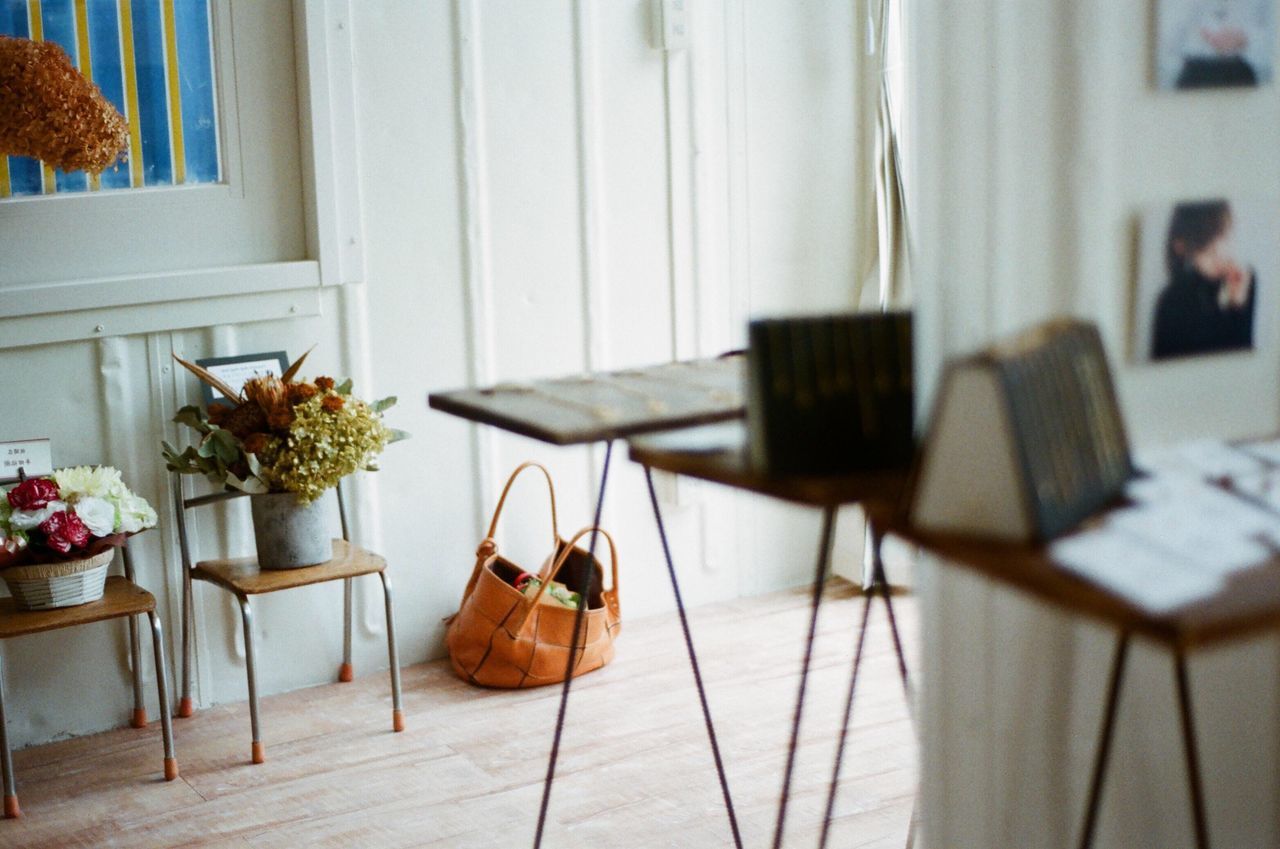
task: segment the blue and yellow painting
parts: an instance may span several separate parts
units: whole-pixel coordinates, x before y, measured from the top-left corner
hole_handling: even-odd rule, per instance
[[[137,188],[216,183],[221,180],[219,130],[209,0],[0,0],[0,34],[58,43],[84,75],[95,83],[126,119],[130,128],[127,158],[95,178],[82,171],[64,172],[27,157],[0,156],[0,198]]]

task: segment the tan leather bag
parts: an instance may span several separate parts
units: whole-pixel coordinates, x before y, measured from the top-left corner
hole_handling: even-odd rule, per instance
[[[575,544],[590,536],[593,528],[584,528],[567,541],[560,538],[557,527],[554,486],[546,469],[537,463],[524,463],[513,472],[501,495],[486,536],[477,549],[477,560],[458,611],[447,624],[446,642],[453,669],[458,676],[480,686],[503,688],[529,688],[564,681],[577,611],[564,606],[539,603],[551,580],[560,578],[570,590],[587,597],[573,677],[602,667],[614,657],[613,642],[620,630],[617,553],[613,538],[601,528],[598,532],[608,543],[612,563],[611,588],[603,588],[603,571],[598,559],[591,558],[592,592],[588,598],[579,582],[588,571],[583,568],[589,553]],[[525,570],[498,554],[494,534],[509,491],[520,473],[530,468],[540,469],[547,481],[551,499],[552,551],[537,574],[542,584],[535,595],[529,598],[513,586],[515,577]]]

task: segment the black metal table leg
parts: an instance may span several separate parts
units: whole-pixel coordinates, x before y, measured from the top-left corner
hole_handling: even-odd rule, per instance
[[[674,596],[707,732],[733,838],[735,847],[742,849],[743,844],[710,710],[690,629],[655,489],[650,468],[645,466],[645,475],[657,527],[671,582]]]
[[[1197,849],[1209,849],[1209,842],[1203,792],[1186,664],[1186,657],[1180,648],[1175,653],[1175,669],[1181,724],[1191,800],[1196,843]]]
[[[578,649],[582,633],[586,600],[592,597],[594,571],[591,567],[598,536],[597,529],[600,524],[610,465],[613,442],[608,441],[606,447],[594,516],[592,532],[589,536],[588,555],[581,568],[586,572],[578,585],[584,586],[583,603],[578,606],[575,616],[571,649],[568,656],[557,717],[540,806],[535,835],[534,849],[541,847],[545,824],[567,709],[567,705],[574,671],[582,653]]]
[[[854,702],[858,676],[863,652],[871,604],[876,592],[880,591],[885,604],[909,714],[913,714],[913,702],[906,661],[891,600],[891,590],[884,569],[881,554],[883,535],[868,523],[868,532],[871,536],[872,560],[873,565],[870,584],[864,589],[864,604],[853,661],[853,666],[829,789],[819,845],[823,849],[827,845],[842,764]],[[915,811],[913,806],[906,844],[907,849],[911,848],[914,839]]]
[[[870,610],[871,602],[874,596],[874,587],[869,587],[864,590],[864,605],[854,654],[852,671],[849,685],[828,794],[824,818],[819,841],[819,849],[825,849],[828,841],[830,825],[833,817],[839,779],[854,701]]]
[[[1081,849],[1089,849],[1092,843],[1114,731],[1115,722],[1130,638],[1129,632],[1123,630],[1118,639],[1108,686],[1102,731],[1097,750],[1080,844]]]
[[[810,617],[794,713],[788,753],[780,797],[772,849],[781,849],[792,778],[814,640],[821,601],[833,543],[836,510],[834,506],[824,507],[821,539],[815,572],[810,607]]]

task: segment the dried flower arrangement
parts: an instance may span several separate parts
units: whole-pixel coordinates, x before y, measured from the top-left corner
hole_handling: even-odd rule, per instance
[[[64,171],[84,170],[97,175],[115,164],[128,147],[128,127],[125,120],[94,84],[80,73],[60,46],[51,42],[34,42],[28,39],[0,36],[0,155],[31,156]]]
[[[395,396],[367,403],[351,395],[351,380],[338,383],[331,377],[319,377],[311,381],[294,380],[307,354],[303,355],[280,376],[254,377],[245,383],[242,395],[204,369],[175,356],[175,360],[232,401],[233,405],[214,403],[206,411],[196,406],[185,406],[173,417],[175,422],[189,426],[201,434],[200,442],[179,452],[165,441],[162,452],[169,470],[187,474],[202,474],[215,484],[252,493],[293,492],[301,503],[308,504],[345,476],[359,470],[376,470],[375,459],[385,446],[408,435],[384,425],[381,413],[396,403]]]

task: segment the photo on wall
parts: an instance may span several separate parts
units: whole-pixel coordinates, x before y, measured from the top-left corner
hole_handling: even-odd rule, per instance
[[[1157,0],[1156,74],[1159,87],[1163,89],[1184,90],[1258,86],[1268,84],[1272,81],[1275,47],[1275,0]]]
[[[1214,354],[1247,353],[1269,346],[1273,322],[1267,320],[1267,311],[1274,312],[1280,278],[1280,252],[1275,235],[1280,227],[1280,209],[1273,203],[1213,199],[1161,204],[1142,213],[1133,317],[1132,360],[1138,363],[1167,361]]]

